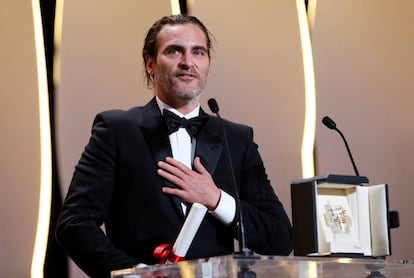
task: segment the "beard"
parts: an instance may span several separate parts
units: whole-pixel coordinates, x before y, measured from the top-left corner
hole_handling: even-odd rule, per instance
[[[184,80],[180,80],[179,73],[175,72],[172,74],[163,73],[159,75],[156,81],[158,85],[159,92],[163,94],[166,98],[178,100],[186,103],[191,101],[197,99],[206,86],[207,76],[202,77],[197,73],[192,73],[192,79],[187,82]]]

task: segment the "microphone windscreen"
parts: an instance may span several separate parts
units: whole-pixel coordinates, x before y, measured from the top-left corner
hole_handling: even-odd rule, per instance
[[[219,110],[219,108],[217,102],[214,98],[212,98],[208,100],[208,105],[210,109],[213,113],[217,113]]]
[[[334,129],[336,128],[336,124],[329,116],[325,116],[322,120],[322,123],[327,127],[330,129]]]

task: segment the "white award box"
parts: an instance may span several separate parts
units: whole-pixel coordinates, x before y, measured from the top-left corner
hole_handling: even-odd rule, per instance
[[[391,254],[390,235],[390,226],[388,222],[389,209],[388,204],[388,188],[387,184],[371,185],[363,185],[367,181],[366,177],[354,176],[329,175],[293,181],[291,185],[294,256],[335,256],[358,257],[383,257]]]

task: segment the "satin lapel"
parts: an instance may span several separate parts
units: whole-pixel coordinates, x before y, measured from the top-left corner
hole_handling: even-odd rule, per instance
[[[195,155],[200,157],[203,166],[207,169],[210,174],[214,173],[223,150],[223,146],[221,134],[221,128],[218,122],[215,117],[210,116],[207,122],[203,128],[200,132],[197,137],[197,143]]]
[[[155,100],[154,99],[146,105],[143,110],[143,124],[141,128],[142,132],[151,151],[152,152],[155,163],[159,161],[163,160],[168,156],[172,157],[172,152],[168,137],[167,128],[165,123],[159,110]],[[169,195],[178,213],[184,218],[184,215],[181,204],[181,199],[173,195]],[[169,182],[165,180],[164,181],[165,186],[172,187],[177,187]]]

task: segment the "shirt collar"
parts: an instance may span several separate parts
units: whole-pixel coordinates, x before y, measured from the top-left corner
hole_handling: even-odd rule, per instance
[[[178,116],[181,117],[185,117],[183,118],[190,119],[199,116],[200,107],[199,103],[198,105],[194,110],[189,113],[185,115],[184,115],[174,108],[168,105],[159,99],[157,95],[156,97],[156,101],[161,112],[162,113],[163,113],[163,109],[166,109],[172,112]]]

